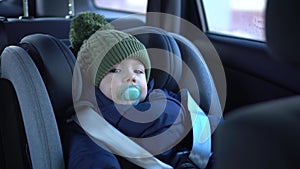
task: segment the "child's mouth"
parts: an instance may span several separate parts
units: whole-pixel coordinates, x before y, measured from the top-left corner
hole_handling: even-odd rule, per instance
[[[118,90],[118,95],[120,99],[122,102],[135,101],[134,105],[138,103],[140,99],[141,91],[140,87],[135,85],[122,85]]]

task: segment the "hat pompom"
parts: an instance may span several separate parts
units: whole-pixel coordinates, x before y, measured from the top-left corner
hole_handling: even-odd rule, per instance
[[[69,37],[71,44],[72,47],[76,53],[78,52],[84,40],[86,40],[99,29],[105,30],[110,29],[114,29],[114,27],[106,21],[105,17],[99,14],[92,12],[81,12],[71,21],[70,28],[70,32]]]

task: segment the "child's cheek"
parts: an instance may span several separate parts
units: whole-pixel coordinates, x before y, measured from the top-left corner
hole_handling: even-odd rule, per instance
[[[118,87],[118,86],[112,84],[110,93],[112,100],[116,103],[120,102],[119,101],[118,92],[117,93]]]
[[[144,101],[146,97],[147,93],[148,88],[147,90],[147,84],[142,86],[140,87],[142,87],[142,91],[140,101]]]

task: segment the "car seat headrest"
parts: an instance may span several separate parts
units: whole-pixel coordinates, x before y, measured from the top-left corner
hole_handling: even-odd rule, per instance
[[[42,77],[47,89],[56,116],[65,116],[62,112],[66,112],[66,111],[72,104],[72,78],[73,70],[75,63],[75,58],[73,54],[65,44],[56,38],[50,35],[42,34],[33,34],[25,37],[20,41],[20,46],[24,48],[29,54],[35,63]]]
[[[285,1],[279,0],[271,0],[267,2],[266,15],[266,37],[267,43],[271,51],[272,56],[281,61],[298,66],[300,66],[300,45],[299,41],[300,37],[300,24],[299,20],[300,12],[299,8],[300,8],[300,1],[290,0]]]
[[[175,39],[171,36],[165,31],[159,28],[148,26],[142,26],[138,27],[124,30],[122,31],[129,33],[133,35],[143,43],[146,47],[150,57],[151,63],[151,75],[155,80],[155,88],[165,88],[171,91],[175,91],[178,90],[178,83],[181,77],[182,73],[182,63],[180,51]]]

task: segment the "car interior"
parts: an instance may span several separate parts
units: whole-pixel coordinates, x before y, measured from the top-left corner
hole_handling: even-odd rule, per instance
[[[292,168],[300,165],[297,159],[300,155],[298,144],[300,140],[298,123],[300,83],[298,76],[300,72],[298,42],[300,34],[300,24],[296,21],[299,11],[300,3],[293,0],[282,1],[278,0],[267,1],[265,29],[266,27],[266,43],[219,35],[204,31],[205,25],[198,13],[198,1],[170,0],[148,0],[146,17],[145,21],[114,11],[103,10],[108,22],[112,23],[116,29],[132,34],[147,47],[152,62],[158,64],[153,66],[152,75],[156,79],[155,88],[164,88],[176,92],[181,88],[186,88],[190,90],[197,103],[208,115],[210,122],[212,135],[211,150],[216,162],[216,169],[279,168]],[[70,23],[75,14],[70,12],[69,0],[57,0],[53,1],[43,0],[35,1],[5,0],[0,2],[0,51],[1,57],[0,68],[0,111],[2,115],[0,119],[0,136],[1,140],[0,151],[0,168],[7,169],[32,169],[62,169],[67,168],[66,155],[62,145],[61,130],[72,115],[68,113],[73,104],[72,82],[76,60],[76,55],[70,46],[69,37]],[[97,11],[96,7],[89,0],[74,0],[74,5],[72,11]],[[212,43],[207,43],[195,35],[191,37],[185,33],[191,31],[186,21],[190,22],[204,32],[203,36]],[[144,168],[159,167],[163,168],[160,163],[150,166],[143,162],[132,160],[133,165],[123,164],[122,168],[133,168],[138,166]],[[193,137],[190,133],[181,144],[192,145]],[[172,20],[168,15],[180,17],[184,20]],[[23,12],[26,2],[29,10]],[[216,59],[210,55],[216,55],[220,57]],[[164,13],[157,17],[156,13]]]
[[[239,168],[247,169],[254,168],[260,169],[267,168],[294,168],[300,165],[297,159],[299,156],[299,146],[300,136],[299,134],[300,126],[298,122],[300,109],[299,105],[300,99],[299,95],[289,97],[261,103],[254,105],[245,107],[235,110],[233,115],[228,117],[224,122],[217,135],[216,142],[216,153],[218,157],[217,164],[217,168],[222,168],[226,169]],[[280,63],[288,65],[292,67],[299,67],[299,58],[300,54],[297,48],[296,42],[300,35],[300,27],[299,23],[292,20],[299,13],[297,1],[270,1],[267,6],[266,19],[266,32],[267,44],[270,50],[271,56]]]

